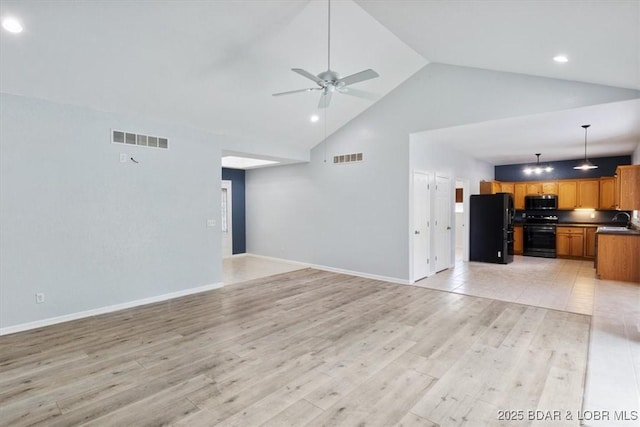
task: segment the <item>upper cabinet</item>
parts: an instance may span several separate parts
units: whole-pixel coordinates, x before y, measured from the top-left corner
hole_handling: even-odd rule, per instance
[[[575,209],[578,203],[577,200],[578,189],[576,181],[563,181],[558,184],[558,209]]]
[[[526,184],[526,194],[558,194],[558,182],[531,182]]]
[[[480,181],[480,194],[494,194],[500,192],[512,193],[514,199],[515,209],[524,210],[524,199],[527,194],[556,194],[558,198],[558,209],[568,210],[573,209],[595,209],[608,210],[612,209],[627,210],[640,210],[640,165],[622,165],[617,167],[616,177],[603,177],[599,179],[580,179],[549,181],[504,182],[494,181]]]
[[[596,179],[582,179],[573,181],[558,181],[558,209],[597,209],[599,205],[599,193],[600,181]]]
[[[501,183],[497,181],[481,181],[480,184],[480,194],[495,194],[502,191],[501,187]]]
[[[582,208],[597,209],[599,205],[599,180],[595,179],[593,180],[581,180],[577,181],[578,185],[577,200],[578,201],[577,208]]]
[[[640,165],[626,165],[617,167],[615,181],[615,200],[617,209],[624,210],[640,210]]]
[[[514,203],[515,209],[518,209],[523,210],[524,208],[524,199],[526,192],[526,184],[522,183],[514,183]]]
[[[540,194],[552,194],[557,195],[558,193],[558,183],[556,182],[543,182],[541,185],[542,193]]]
[[[509,193],[513,195],[515,209],[524,209],[524,197],[527,192],[527,183],[500,182],[496,181],[480,181],[480,194],[494,194],[500,192]]]
[[[514,187],[514,183],[504,182],[502,182],[501,185],[501,192],[510,193],[510,194],[514,194],[515,189]]]
[[[615,177],[602,177],[599,181],[599,209],[607,210],[611,210],[616,208],[615,194]]]

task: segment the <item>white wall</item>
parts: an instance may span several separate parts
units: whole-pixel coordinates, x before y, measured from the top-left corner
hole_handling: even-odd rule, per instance
[[[218,228],[206,228],[206,218],[220,219],[220,147],[209,135],[181,127],[11,95],[0,94],[0,224],[2,237],[0,243],[0,330],[82,312],[183,291],[221,282],[221,236]],[[110,128],[169,137],[170,150],[110,144]],[[140,163],[119,163],[120,152],[135,157]],[[45,292],[46,303],[35,304],[35,292]]]
[[[640,164],[640,143],[638,143],[638,145],[636,149],[632,154],[632,164]]]
[[[410,165],[409,134],[451,126],[629,99],[637,96],[635,91],[551,79],[438,64],[429,64],[396,89],[327,139],[313,150],[309,164],[252,170],[247,172],[247,252],[409,281],[409,241],[408,237]],[[364,152],[364,162],[347,165],[329,164],[334,154]],[[466,172],[461,178],[493,178],[493,172],[488,165],[472,175]],[[421,166],[428,167],[433,150],[422,154]],[[452,157],[443,151],[443,163],[437,163],[438,169],[446,168]],[[323,162],[325,149],[328,163]]]
[[[640,143],[638,143],[638,145],[636,149],[632,154],[632,159],[631,157],[632,164],[640,164]],[[640,211],[636,210],[632,212],[632,220],[636,225],[636,226],[640,227]]]
[[[494,166],[459,152],[434,143],[429,140],[429,131],[411,135],[410,142],[410,164],[411,170],[421,170],[444,174],[450,177],[452,198],[451,203],[451,209],[452,215],[451,224],[456,224],[454,200],[456,180],[468,180],[470,186],[463,196],[467,208],[462,215],[462,222],[469,225],[469,195],[474,194],[479,194],[479,181],[484,180],[492,180],[494,176]],[[455,256],[456,237],[452,235],[450,259],[450,264],[454,264]],[[431,233],[431,239],[432,257],[435,252],[436,242],[434,233]],[[455,230],[464,233],[459,237],[464,241],[468,241],[468,230]],[[432,192],[431,206],[435,206],[435,193]],[[435,260],[431,259],[430,265],[435,266]],[[432,219],[435,215],[435,210],[432,208]]]

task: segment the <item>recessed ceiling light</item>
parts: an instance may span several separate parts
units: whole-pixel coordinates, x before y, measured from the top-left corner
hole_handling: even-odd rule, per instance
[[[310,121],[313,123],[318,122],[319,120],[319,116],[315,114],[314,114],[310,117]]]
[[[564,63],[568,62],[568,60],[567,56],[563,55],[558,55],[553,58],[553,60],[556,62],[560,63]]]
[[[9,32],[17,34],[23,31],[23,28],[21,24],[16,18],[12,17],[7,17],[2,20],[2,27]]]

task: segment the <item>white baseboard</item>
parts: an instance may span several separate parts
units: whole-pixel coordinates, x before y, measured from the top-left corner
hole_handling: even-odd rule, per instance
[[[255,254],[253,253],[246,253],[247,256],[249,256],[262,259],[271,261],[284,263],[296,265],[303,267],[314,267],[311,264],[298,261],[289,260],[285,259],[268,256]]]
[[[248,255],[264,259],[308,267],[331,272],[352,275],[354,276],[384,281],[393,283],[407,285],[411,284],[409,280],[401,279],[393,277],[384,276],[350,270],[315,264],[307,263],[272,257],[250,253]]]
[[[180,297],[222,288],[224,283],[220,282],[198,287],[156,296],[109,306],[64,315],[2,328],[0,328],[0,336],[43,327],[79,319],[117,311],[158,302],[164,301]]]

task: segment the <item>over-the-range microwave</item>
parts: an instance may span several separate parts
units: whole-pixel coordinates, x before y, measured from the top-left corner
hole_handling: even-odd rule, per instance
[[[547,194],[549,195],[525,195],[525,210],[557,210],[557,195]]]

